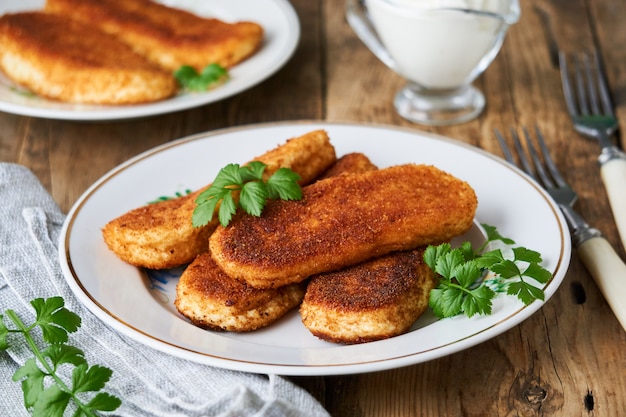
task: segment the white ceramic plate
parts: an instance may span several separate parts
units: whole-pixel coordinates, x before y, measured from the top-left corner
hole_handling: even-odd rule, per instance
[[[291,4],[286,0],[204,0],[200,1],[188,0],[156,0],[171,6],[187,10],[202,16],[216,17],[226,21],[250,20],[261,24],[265,31],[265,38],[261,49],[254,55],[229,71],[231,79],[223,85],[213,90],[203,93],[182,93],[170,99],[147,104],[120,106],[79,105],[57,102],[24,93],[0,73],[0,111],[22,115],[54,119],[93,121],[114,120],[152,116],[192,108],[222,100],[248,89],[266,79],[284,65],[294,52],[300,37],[300,26],[298,18]],[[0,4],[0,14],[29,10],[41,10],[46,0],[3,0]]]
[[[199,188],[211,182],[220,168],[230,162],[243,163],[288,139],[318,128],[326,129],[339,155],[357,151],[365,153],[380,167],[409,162],[432,164],[470,183],[477,193],[479,204],[475,220],[496,226],[503,235],[512,238],[518,244],[542,252],[545,265],[555,276],[545,287],[546,301],[554,294],[565,275],[571,255],[570,235],[560,212],[551,199],[528,177],[501,159],[475,148],[453,140],[413,130],[380,126],[303,122],[251,126],[204,133],[172,142],[137,156],[107,174],[85,192],[69,213],[61,236],[60,259],[67,281],[79,299],[101,319],[119,331],[154,348],[201,363],[237,370],[292,375],[346,374],[382,370],[423,362],[462,350],[487,340],[517,325],[542,307],[541,301],[525,306],[512,297],[500,296],[496,298],[492,315],[471,318],[459,317],[437,321],[430,311],[422,316],[409,333],[386,340],[352,346],[344,346],[321,341],[311,335],[302,325],[297,311],[263,330],[242,334],[211,332],[195,327],[177,313],[173,305],[175,287],[179,271],[148,272],[125,264],[106,248],[101,236],[101,229],[106,222],[157,197]],[[480,243],[482,238],[479,230],[474,230],[466,238]]]

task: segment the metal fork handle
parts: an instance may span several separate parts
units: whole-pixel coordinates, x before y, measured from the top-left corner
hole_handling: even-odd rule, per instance
[[[612,136],[606,132],[599,132],[598,140],[601,147],[601,153],[598,158],[598,162],[601,166],[604,164],[616,159],[626,160],[626,154],[620,149],[612,143],[610,137]]]
[[[587,268],[622,327],[626,330],[626,266],[610,244],[605,238],[598,236],[586,240],[577,247],[577,253]]]
[[[589,239],[602,236],[600,231],[592,227],[576,212],[568,205],[562,204],[558,204],[563,213],[572,233],[572,239],[575,246],[579,246]]]

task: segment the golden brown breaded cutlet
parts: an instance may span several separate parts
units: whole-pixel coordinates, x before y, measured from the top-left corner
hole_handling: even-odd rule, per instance
[[[378,169],[365,154],[356,152],[344,155],[323,174],[317,179],[318,181],[324,179],[344,174],[352,173],[352,174],[371,171]]]
[[[194,325],[211,330],[222,330],[236,332],[246,332],[265,327],[274,322],[299,305],[304,295],[305,287],[302,283],[289,285],[274,289],[257,289],[227,276],[214,262],[209,253],[205,252],[197,257],[185,270],[181,276],[176,288],[175,306],[180,313],[189,319]]]
[[[188,195],[143,206],[132,210],[112,220],[103,227],[102,232],[104,240],[108,248],[120,259],[132,265],[152,269],[164,269],[176,267],[190,262],[200,253],[206,251],[208,238],[218,224],[217,220],[204,227],[194,228],[191,223],[193,212],[196,206],[195,201],[202,189]]]
[[[72,20],[67,17],[39,12],[24,12],[0,16],[0,69],[11,79],[41,96],[66,102],[97,104],[132,104],[149,102],[164,99],[175,94],[179,86],[171,74],[136,53],[127,45],[89,25]]]
[[[324,340],[338,343],[353,344],[385,339],[405,333],[428,306],[429,294],[437,282],[434,273],[423,261],[424,247],[409,251],[397,252],[360,264],[340,270],[315,276],[309,282],[304,299],[300,307],[302,321],[312,334]]]
[[[196,228],[192,226],[192,216],[196,206],[195,199],[207,186],[189,195],[148,205],[131,210],[107,223],[102,230],[104,240],[108,247],[112,251],[122,260],[135,266],[153,269],[167,269],[192,262],[197,255],[208,250],[208,237],[218,225],[217,215],[208,226]],[[301,186],[310,183],[336,161],[335,150],[324,130],[316,130],[292,139],[254,159],[263,162],[268,166],[264,174],[269,175],[282,167],[290,168],[299,174]]]
[[[408,250],[419,246],[447,241],[465,232],[471,227],[477,205],[477,197],[469,184],[432,166],[407,164],[358,174],[348,174],[322,180],[303,188],[303,199],[299,201],[272,200],[266,205],[262,216],[256,217],[236,214],[226,228],[219,226],[209,239],[210,250],[216,262],[228,275],[259,288],[277,287],[301,281],[313,275],[346,267],[393,251]]]
[[[197,326],[210,329],[240,332],[253,330],[270,325],[300,303],[304,295],[305,286],[301,283],[289,285],[275,289],[256,289],[225,274],[215,263],[209,253],[201,253],[185,270],[177,283],[175,305],[179,312],[188,318]],[[364,154],[346,154],[326,171],[338,175],[350,172],[359,172],[376,168]]]
[[[176,71],[181,65],[191,65],[199,71],[207,65],[216,63],[229,68],[250,56],[260,48],[263,38],[263,28],[255,22],[237,22],[229,23],[213,18],[204,18],[180,9],[166,6],[150,0],[48,0],[44,9],[48,12],[61,14],[95,26],[108,33],[115,35],[128,44],[137,52],[147,57],[152,61],[171,71]]]

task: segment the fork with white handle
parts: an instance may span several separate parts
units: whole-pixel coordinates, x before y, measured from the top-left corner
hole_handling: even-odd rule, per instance
[[[601,148],[601,152],[598,160],[601,175],[609,200],[620,237],[626,250],[626,154],[612,143],[611,138],[618,128],[618,124],[610,98],[606,80],[601,67],[598,54],[581,54],[578,59],[573,59],[573,82],[571,81],[565,53],[559,52],[559,59],[563,91],[568,110],[576,131],[587,137],[597,140]]]
[[[609,242],[602,236],[600,231],[591,227],[574,211],[573,206],[577,198],[576,192],[572,190],[559,173],[550,155],[540,130],[536,128],[535,134],[537,141],[539,152],[535,146],[528,131],[524,129],[525,144],[531,159],[526,157],[520,138],[514,129],[511,134],[515,149],[522,169],[542,186],[555,201],[561,209],[572,232],[572,239],[578,254],[595,281],[621,325],[626,331],[626,266]],[[517,165],[510,148],[501,133],[497,129],[495,133],[505,157],[510,163]]]

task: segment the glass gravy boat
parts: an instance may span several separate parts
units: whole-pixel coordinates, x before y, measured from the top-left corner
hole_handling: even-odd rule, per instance
[[[426,125],[447,125],[465,122],[477,117],[485,107],[485,96],[471,84],[488,66],[499,52],[509,27],[520,19],[520,9],[518,0],[347,0],[346,9],[348,23],[363,42],[384,64],[408,81],[407,85],[396,94],[394,104],[399,114],[410,121]]]

